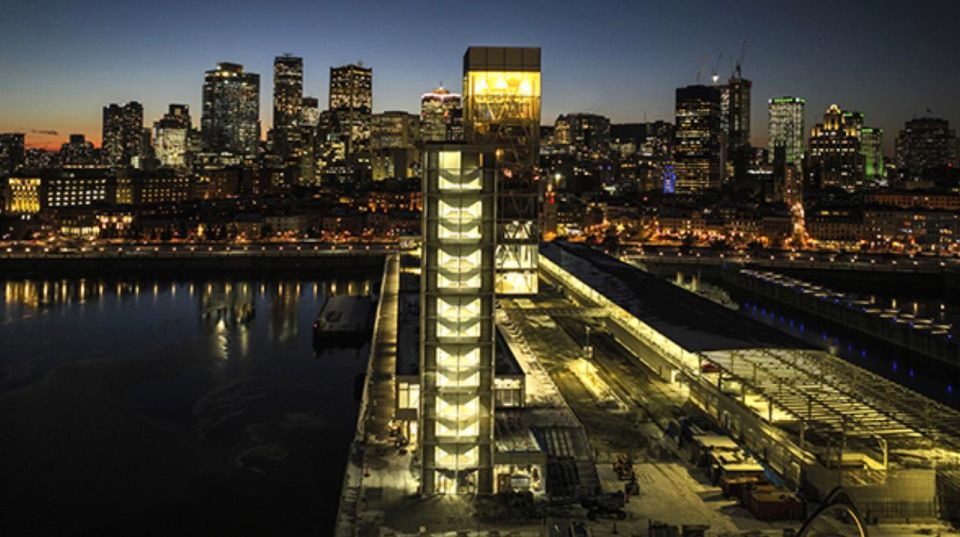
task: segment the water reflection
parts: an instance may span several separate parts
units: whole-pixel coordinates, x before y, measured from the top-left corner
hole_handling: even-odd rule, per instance
[[[50,512],[58,512],[58,531],[107,526],[118,520],[136,520],[138,527],[152,524],[137,513],[163,512],[157,507],[195,499],[177,496],[194,489],[206,504],[190,512],[205,520],[183,522],[205,527],[255,526],[269,519],[269,528],[332,527],[345,458],[356,419],[352,380],[366,368],[363,351],[330,348],[320,361],[314,357],[311,325],[328,293],[372,294],[378,274],[361,273],[304,280],[289,278],[165,278],[4,279],[0,308],[0,408],[16,408],[8,425],[19,434],[4,441],[7,458],[0,462],[0,473],[15,490],[35,490],[34,483],[64,480],[100,493],[79,498],[68,490],[46,490],[44,499],[24,495],[8,508],[17,515],[13,528],[43,528]],[[51,461],[58,461],[50,476],[37,473]],[[120,513],[116,505],[137,505],[136,511]],[[145,484],[132,489],[127,480]],[[293,534],[284,530],[258,533]],[[316,505],[330,506],[329,513]]]

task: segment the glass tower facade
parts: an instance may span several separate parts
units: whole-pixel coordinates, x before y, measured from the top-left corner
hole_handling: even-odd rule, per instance
[[[721,100],[721,91],[716,87],[696,85],[676,89],[676,102],[675,169],[676,177],[675,192],[680,193],[694,193],[709,189],[717,189],[721,187],[722,172],[725,167],[723,136],[723,126]]]
[[[499,162],[497,210],[497,292],[503,294],[535,294],[538,289],[537,269],[540,185],[537,169],[539,149],[541,80],[539,48],[500,47],[469,47],[464,56],[463,109],[464,134],[467,143],[496,147]]]
[[[201,124],[201,132],[205,151],[220,153],[225,152],[245,157],[252,158],[256,156],[260,138],[259,109],[259,99],[260,79],[258,74],[244,72],[242,65],[230,63],[219,63],[216,69],[207,71],[204,79]]]
[[[492,492],[494,413],[494,294],[496,238],[496,150],[460,144],[428,144],[425,151],[423,234],[424,240],[421,271],[420,365],[421,385],[420,411],[421,487],[424,494],[486,494]]]
[[[805,99],[797,97],[779,97],[768,100],[768,107],[769,155],[772,160],[777,146],[783,146],[785,153],[785,163],[789,165],[801,165],[804,157],[804,148],[805,126],[804,119]]]

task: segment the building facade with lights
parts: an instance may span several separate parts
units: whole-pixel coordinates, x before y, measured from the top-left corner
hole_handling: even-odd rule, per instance
[[[541,185],[537,170],[539,150],[541,81],[540,64],[540,48],[504,47],[469,47],[464,56],[463,72],[464,118],[464,135],[467,143],[496,147],[499,165],[497,192],[497,292],[504,294],[535,294],[539,288],[537,272]]]
[[[804,118],[805,102],[803,98],[786,96],[773,98],[768,101],[769,158],[773,159],[778,146],[784,146],[784,163],[797,166],[802,164],[804,157],[805,122]]]
[[[903,180],[922,180],[928,172],[956,166],[960,148],[955,130],[950,129],[948,120],[930,117],[910,119],[896,138],[895,156],[898,173]]]
[[[154,123],[154,154],[160,166],[184,170],[190,165],[189,152],[189,144],[192,125],[188,105],[182,104],[170,104],[168,111],[162,118]]]
[[[382,113],[371,115],[371,163],[372,179],[376,181],[392,178],[403,179],[414,177],[418,175],[420,167],[419,151],[417,150],[419,137],[419,116],[401,111],[387,111]]]
[[[113,103],[103,108],[102,123],[102,143],[104,164],[111,167],[120,168],[129,167],[141,153],[143,141],[143,106],[138,102],[132,101],[121,105]]]
[[[865,160],[861,148],[861,133],[863,126],[863,115],[857,112],[842,111],[837,105],[831,105],[824,114],[822,123],[817,124],[811,131],[809,147],[805,169],[808,186],[821,189],[840,188],[849,191],[855,191],[863,188],[865,181]]]
[[[459,144],[428,144],[425,153],[423,236],[420,296],[420,380],[419,441],[422,465],[421,491],[425,494],[484,494],[493,492],[494,378],[495,329],[494,318],[496,235],[497,150]]]
[[[717,87],[698,85],[676,89],[676,128],[674,150],[675,193],[695,193],[720,188],[725,167],[721,92]]]
[[[440,87],[421,96],[420,130],[422,142],[458,141],[463,139],[462,98],[460,94],[452,93],[445,88]]]
[[[25,135],[22,133],[0,133],[0,176],[14,172],[24,163],[25,157]]]
[[[201,134],[205,151],[213,153],[229,153],[247,158],[256,157],[260,138],[259,103],[260,78],[258,74],[245,72],[242,65],[224,62],[218,64],[217,68],[206,72],[203,88],[203,97],[201,123]]]

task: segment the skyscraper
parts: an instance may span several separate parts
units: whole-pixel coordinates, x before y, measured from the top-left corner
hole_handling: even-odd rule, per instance
[[[460,144],[439,144],[428,144],[425,153],[423,232],[424,243],[421,263],[420,334],[420,458],[422,465],[421,491],[425,494],[488,493],[493,492],[495,324],[494,320],[496,229],[494,218],[497,185],[496,150]]]
[[[256,157],[260,136],[259,113],[259,93],[260,79],[258,74],[244,72],[242,65],[223,62],[218,64],[217,68],[206,72],[203,90],[203,107],[201,121],[201,134],[206,152],[225,152],[249,158]]]
[[[371,164],[373,180],[382,180],[390,178],[403,179],[412,177],[419,169],[419,159],[417,150],[419,125],[418,116],[402,111],[389,111],[372,115],[371,132]]]
[[[676,89],[676,129],[674,149],[676,181],[676,193],[687,193],[698,192],[709,189],[717,189],[721,186],[722,172],[725,166],[721,110],[721,92],[717,87],[695,85]]]
[[[25,135],[22,133],[0,133],[0,176],[13,173],[24,163],[25,157]]]
[[[463,139],[462,99],[460,94],[452,93],[443,87],[439,87],[431,92],[424,93],[421,97],[420,132],[422,142],[443,141],[455,141]]]
[[[331,67],[329,86],[329,108],[335,117],[338,128],[337,136],[346,142],[345,157],[361,173],[369,169],[370,126],[372,107],[372,69],[358,64],[350,64],[345,66]]]
[[[273,96],[273,129],[290,129],[296,126],[298,121],[303,97],[303,58],[289,55],[277,56],[274,61]]]
[[[59,154],[61,165],[66,168],[75,167],[93,167],[99,165],[99,156],[92,143],[86,140],[84,134],[71,134],[67,142],[61,145]]]
[[[863,187],[865,178],[864,157],[861,151],[861,131],[863,127],[863,117],[861,113],[843,111],[836,105],[831,105],[824,115],[824,120],[812,129],[805,172],[808,186],[815,188],[841,188],[851,192]]]
[[[803,162],[804,153],[805,122],[804,117],[805,99],[798,97],[777,97],[769,100],[768,105],[769,158],[773,160],[776,147],[781,146],[785,148],[785,164],[798,166]]]
[[[135,157],[139,157],[143,149],[143,106],[138,102],[132,101],[122,105],[112,104],[103,108],[102,125],[102,143],[104,163],[108,166],[122,168],[131,166]]]
[[[865,180],[870,184],[875,184],[885,178],[883,142],[884,132],[882,128],[866,127],[861,127],[860,132],[861,143],[860,146],[864,161],[864,170]]]
[[[539,200],[541,189],[537,169],[539,149],[541,79],[540,68],[541,52],[539,48],[498,47],[469,47],[464,56],[464,135],[468,143],[496,147],[499,156],[497,222],[497,292],[507,294],[536,294],[538,287],[537,264],[539,232]]]
[[[370,114],[372,110],[372,69],[361,64],[350,64],[342,66],[330,68],[329,93],[329,110],[346,110]]]
[[[191,121],[188,104],[170,104],[167,113],[159,120],[154,123],[154,148],[155,156],[159,162],[160,166],[181,169],[188,167],[189,138],[191,127]]]
[[[957,165],[958,153],[958,141],[955,130],[951,129],[947,120],[938,118],[927,117],[912,119],[906,122],[903,130],[901,130],[896,140],[896,164],[901,180],[922,180],[927,178],[930,172]]]
[[[741,68],[738,62],[733,76],[729,80],[724,93],[726,104],[727,143],[730,153],[751,146],[751,99],[752,81],[742,78]]]

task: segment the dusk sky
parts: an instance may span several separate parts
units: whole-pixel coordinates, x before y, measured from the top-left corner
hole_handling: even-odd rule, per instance
[[[580,111],[605,114],[615,122],[672,119],[675,87],[695,83],[702,64],[704,83],[715,65],[725,79],[746,40],[743,75],[753,81],[753,144],[766,143],[766,100],[772,96],[795,95],[807,98],[807,127],[816,122],[830,103],[864,112],[867,125],[885,128],[888,152],[905,119],[931,111],[960,127],[960,40],[955,32],[960,6],[957,1],[818,1],[796,2],[745,1],[437,2],[398,2],[244,1],[207,3],[195,0],[62,2],[37,0],[6,3],[0,23],[0,131],[27,131],[30,145],[58,145],[69,133],[80,132],[99,144],[102,105],[136,99],[145,105],[145,125],[151,125],[171,102],[189,104],[198,126],[203,73],[220,61],[236,62],[261,75],[261,117],[264,133],[271,123],[272,59],[285,51],[305,58],[305,93],[326,102],[328,67],[361,60],[374,69],[374,110],[419,110],[419,95],[440,83],[459,92],[463,50],[470,45],[522,45],[543,47],[543,124],[551,124],[559,113]],[[56,136],[35,131],[58,131]]]

